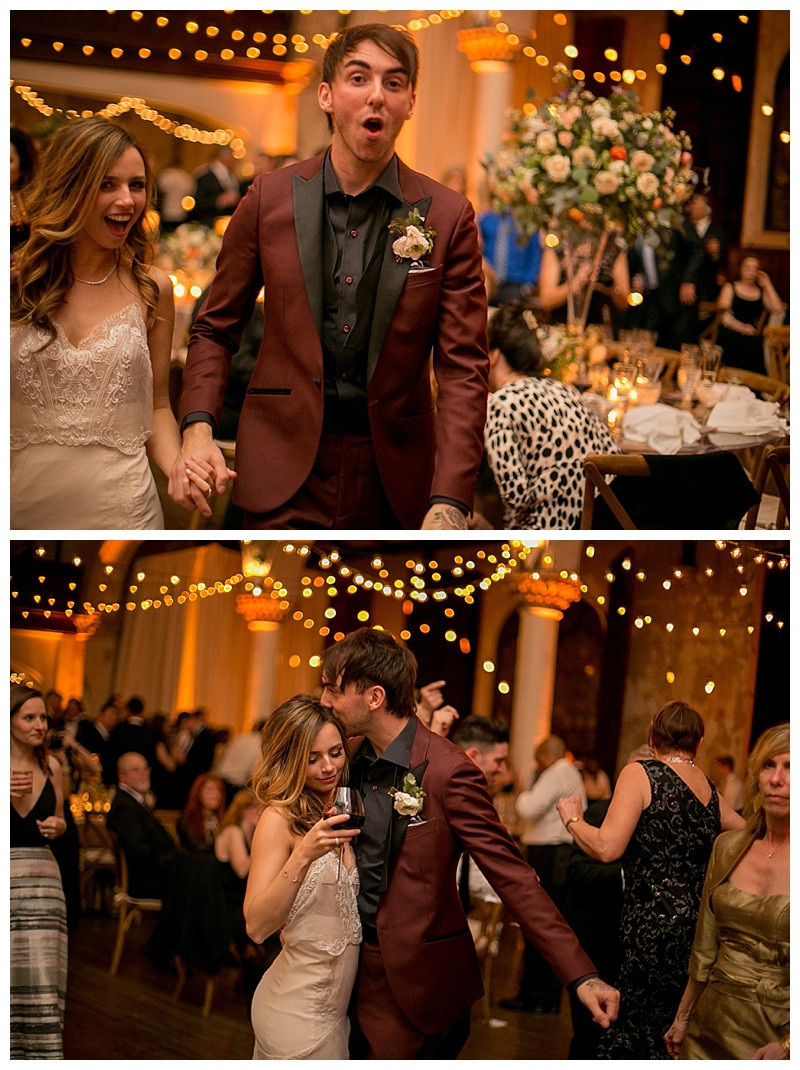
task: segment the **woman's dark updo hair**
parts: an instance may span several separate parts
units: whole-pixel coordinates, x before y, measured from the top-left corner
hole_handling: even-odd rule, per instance
[[[536,331],[537,321],[534,313],[524,302],[512,302],[498,307],[496,312],[490,318],[488,326],[489,350],[499,349],[512,369],[525,375],[537,375],[543,365],[543,358]]]

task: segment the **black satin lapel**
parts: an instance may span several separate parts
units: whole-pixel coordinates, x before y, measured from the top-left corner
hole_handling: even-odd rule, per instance
[[[322,232],[323,212],[323,168],[307,181],[298,175],[293,175],[293,208],[299,255],[307,294],[318,335],[322,340],[323,322],[323,236]]]
[[[397,303],[405,283],[411,263],[409,258],[398,263],[392,249],[393,239],[387,242],[378,286],[368,355],[367,372],[367,384],[371,380]],[[430,207],[431,196],[413,204],[405,202],[392,218],[407,218],[413,209],[417,209],[424,220]]]
[[[391,823],[388,848],[385,854],[385,861],[381,885],[381,892],[386,889],[407,829],[411,821],[411,817],[400,815],[393,811],[393,819]],[[414,777],[418,785],[422,786],[422,779],[429,760],[425,758],[423,762],[409,770]],[[400,777],[401,783],[398,788],[402,786],[402,777]],[[424,800],[422,813],[424,813]]]

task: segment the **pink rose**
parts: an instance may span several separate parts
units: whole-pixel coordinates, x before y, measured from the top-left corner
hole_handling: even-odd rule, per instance
[[[598,193],[602,196],[610,195],[616,192],[621,182],[619,176],[608,171],[601,171],[595,176],[593,184]]]
[[[559,145],[565,148],[569,148],[574,140],[573,134],[567,130],[563,130],[558,133],[558,141]]]

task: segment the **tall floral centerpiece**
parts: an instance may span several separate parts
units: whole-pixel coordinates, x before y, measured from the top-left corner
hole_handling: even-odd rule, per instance
[[[655,247],[675,224],[681,207],[694,189],[690,137],[673,131],[674,112],[645,112],[633,90],[615,89],[609,97],[596,97],[561,64],[555,66],[555,80],[563,84],[563,90],[530,113],[511,109],[500,151],[486,163],[494,210],[510,213],[520,237],[527,238],[540,231],[556,234],[563,247],[567,279],[572,284],[574,247],[591,235],[595,249],[588,289],[580,311],[568,305],[568,323],[584,329],[591,299],[605,248],[612,234],[620,236],[630,248],[640,233]]]

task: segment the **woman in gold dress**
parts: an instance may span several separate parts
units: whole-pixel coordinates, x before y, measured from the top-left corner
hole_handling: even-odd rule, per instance
[[[689,980],[674,1021],[664,1038],[673,1059],[789,1059],[789,1039],[790,725],[782,724],[764,731],[754,747],[748,763],[744,807],[747,828],[722,834],[715,843],[705,883],[700,913],[689,966]]]

